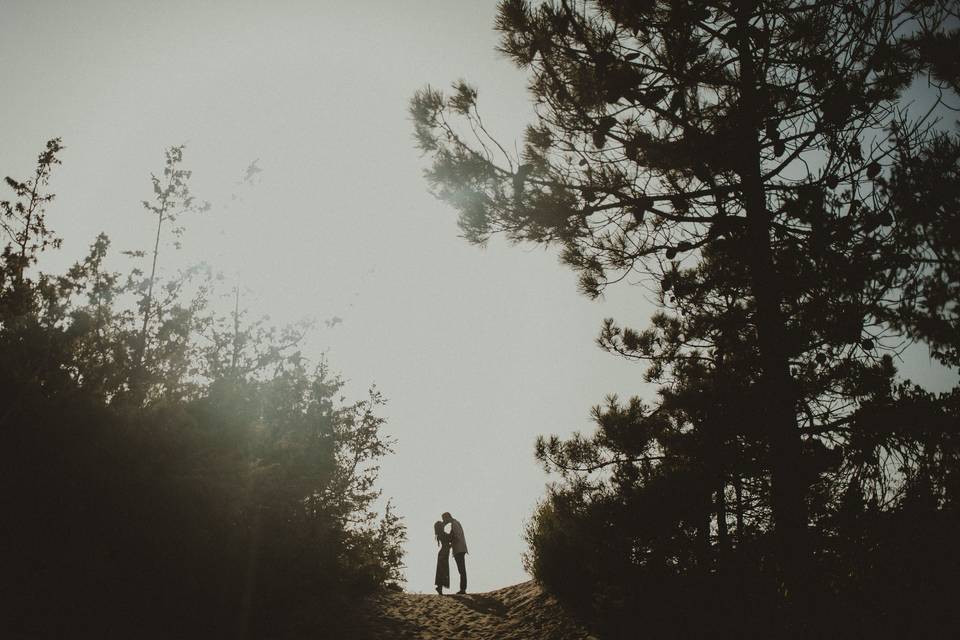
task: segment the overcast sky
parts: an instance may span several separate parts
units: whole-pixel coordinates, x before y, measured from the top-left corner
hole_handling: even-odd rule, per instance
[[[309,317],[320,321],[304,352],[316,361],[322,354],[350,381],[348,393],[357,398],[374,383],[390,401],[384,412],[397,451],[382,464],[381,485],[407,523],[407,589],[431,591],[435,561],[432,523],[447,509],[462,522],[471,552],[467,559],[471,591],[485,591],[528,579],[521,568],[522,528],[549,480],[533,461],[533,441],[538,434],[590,430],[589,409],[608,393],[650,395],[639,368],[606,355],[593,344],[602,319],[608,316],[642,327],[652,310],[639,287],[624,286],[595,302],[576,294],[576,278],[548,251],[496,242],[481,250],[459,238],[453,211],[430,195],[421,174],[425,161],[415,147],[406,106],[413,92],[427,83],[442,87],[461,77],[479,87],[481,108],[491,128],[507,140],[517,139],[531,114],[523,75],[495,51],[494,0],[328,1],[108,1],[4,0],[0,34],[0,84],[3,88],[0,174],[26,178],[46,139],[61,135],[67,148],[51,182],[57,197],[48,224],[65,239],[62,251],[45,259],[44,268],[54,272],[82,256],[98,232],[108,232],[115,251],[146,248],[153,228],[139,201],[150,196],[149,173],[161,171],[165,147],[186,142],[185,166],[194,170],[193,194],[214,204],[211,211],[186,223],[183,250],[161,255],[167,270],[205,260],[245,290],[243,302],[256,316],[267,312],[278,325]],[[911,376],[937,389],[950,383],[918,350],[906,365]],[[236,183],[254,159],[261,170],[251,186]],[[322,321],[336,317],[343,321],[328,329]],[[113,267],[127,266],[118,255]]]

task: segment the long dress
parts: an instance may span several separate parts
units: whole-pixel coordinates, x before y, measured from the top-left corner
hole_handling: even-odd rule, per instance
[[[435,582],[435,586],[449,588],[450,583],[449,559],[451,548],[451,536],[447,533],[443,533],[440,537],[441,546],[438,552]]]

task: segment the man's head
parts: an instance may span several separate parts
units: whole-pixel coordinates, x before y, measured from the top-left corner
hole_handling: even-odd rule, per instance
[[[452,517],[450,513],[448,512],[444,512],[441,517],[442,517],[442,521],[445,523],[448,523],[452,521]]]

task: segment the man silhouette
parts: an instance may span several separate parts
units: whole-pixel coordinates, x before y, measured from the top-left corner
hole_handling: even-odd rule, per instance
[[[458,594],[465,594],[467,585],[467,577],[465,565],[465,556],[468,552],[463,530],[462,526],[457,520],[453,518],[449,512],[442,513],[442,522],[451,524],[452,550],[460,578],[460,582]]]

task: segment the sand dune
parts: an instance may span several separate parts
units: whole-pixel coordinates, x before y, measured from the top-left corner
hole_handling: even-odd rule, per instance
[[[451,595],[391,593],[380,596],[369,603],[365,626],[359,635],[380,639],[473,640],[528,639],[533,640],[589,640],[593,637],[571,620],[553,599],[544,593],[534,580],[482,594]]]

